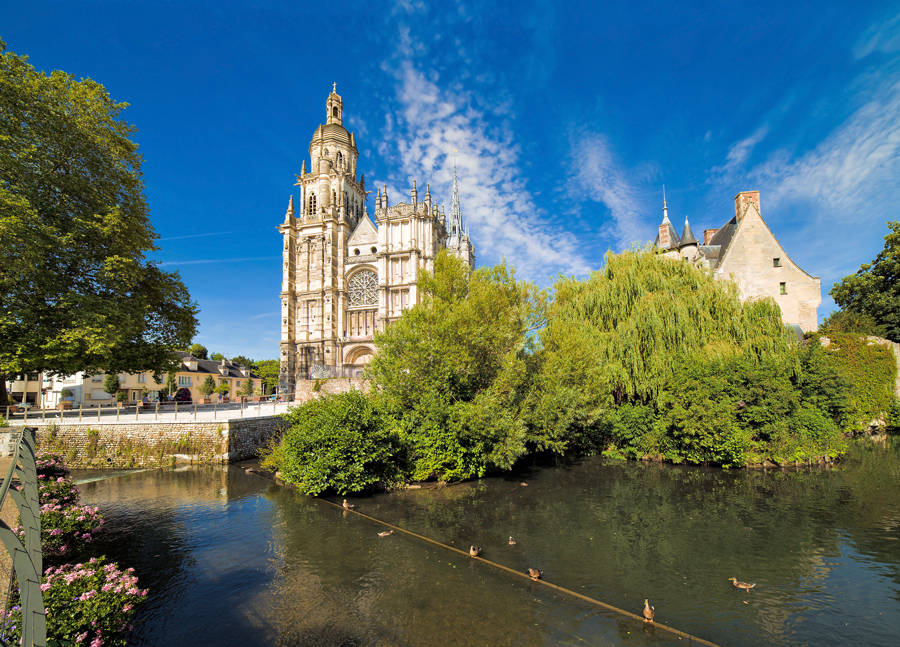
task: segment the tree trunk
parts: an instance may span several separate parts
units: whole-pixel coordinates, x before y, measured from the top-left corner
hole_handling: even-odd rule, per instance
[[[0,408],[5,409],[9,404],[8,393],[6,387],[6,374],[0,371]]]

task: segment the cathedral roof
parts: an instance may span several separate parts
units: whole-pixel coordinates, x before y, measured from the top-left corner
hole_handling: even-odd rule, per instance
[[[321,139],[326,142],[335,142],[356,149],[355,144],[351,139],[350,133],[341,125],[334,123],[319,126],[314,133],[310,146],[314,145]]]

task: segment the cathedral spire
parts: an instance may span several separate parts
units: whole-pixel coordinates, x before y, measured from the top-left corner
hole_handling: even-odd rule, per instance
[[[285,224],[289,223],[291,219],[295,214],[293,200],[293,196],[291,195],[289,200],[289,204],[286,212],[285,219]]]
[[[664,216],[662,224],[670,224],[670,221],[668,217],[668,213],[666,200],[665,195],[665,186],[663,185],[664,198],[663,211]]]
[[[449,227],[449,237],[448,245],[452,246],[458,244],[462,235],[462,222],[459,198],[458,183],[455,157],[456,159],[456,149],[454,149],[453,180],[453,186],[452,201],[448,227]]]

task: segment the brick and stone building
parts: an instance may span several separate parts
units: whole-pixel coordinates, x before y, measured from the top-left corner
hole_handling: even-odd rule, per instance
[[[420,197],[414,180],[408,203],[390,204],[386,185],[376,191],[374,222],[368,215],[365,176],[357,173],[358,151],[354,135],[343,126],[343,102],[335,87],[326,100],[326,122],[315,130],[309,148],[310,166],[307,170],[305,159],[297,179],[298,201],[292,195],[283,222],[278,228],[283,237],[283,276],[281,294],[280,392],[295,392],[298,380],[336,376],[353,377],[360,375],[374,352],[373,335],[419,301],[417,287],[420,272],[432,270],[435,256],[445,248],[474,266],[475,251],[461,218],[455,169],[453,203],[449,220],[432,196],[428,184]]]
[[[669,219],[665,197],[663,208],[664,215],[655,243],[669,257],[682,259],[706,265],[713,270],[717,278],[734,280],[738,283],[743,299],[771,296],[780,307],[784,322],[802,332],[817,331],[817,309],[821,301],[821,278],[811,276],[790,259],[761,216],[760,197],[759,191],[743,191],[735,196],[735,216],[718,229],[705,229],[702,244],[695,237],[686,218],[681,236],[676,232]]]

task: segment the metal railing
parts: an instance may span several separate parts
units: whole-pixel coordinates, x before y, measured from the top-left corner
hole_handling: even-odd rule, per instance
[[[222,420],[255,416],[274,415],[285,412],[288,406],[294,403],[294,394],[279,394],[272,396],[255,396],[243,398],[236,402],[220,403],[216,401],[206,404],[196,402],[179,402],[175,401],[100,405],[88,407],[81,405],[68,409],[42,409],[26,408],[20,414],[18,407],[8,406],[5,411],[7,423],[14,426],[41,423],[71,424],[186,421],[193,420]]]
[[[23,427],[20,431],[10,434],[15,441],[10,464],[0,489],[0,510],[8,493],[18,509],[24,532],[24,544],[10,526],[0,519],[0,537],[10,557],[12,568],[10,572],[3,618],[7,619],[9,612],[9,600],[14,583],[18,583],[22,618],[22,638],[20,645],[46,647],[46,619],[41,588],[42,558],[39,496],[35,460],[36,428]],[[6,622],[0,625],[0,644],[7,645]]]

